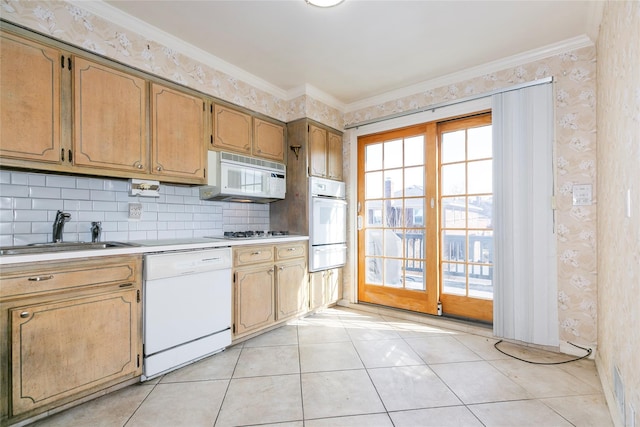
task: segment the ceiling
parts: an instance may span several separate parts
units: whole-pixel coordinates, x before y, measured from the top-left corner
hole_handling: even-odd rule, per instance
[[[595,41],[599,22],[598,12],[602,1],[480,1],[401,1],[347,0],[334,8],[320,8],[308,5],[304,0],[210,1],[112,0],[105,2],[121,11],[160,29],[269,84],[287,92],[304,87],[312,87],[346,105],[391,91],[437,78],[584,35]]]

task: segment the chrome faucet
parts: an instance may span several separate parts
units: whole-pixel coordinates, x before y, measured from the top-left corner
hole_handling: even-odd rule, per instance
[[[58,209],[53,225],[53,243],[63,242],[63,233],[64,225],[72,216],[68,213],[63,212]]]
[[[100,240],[102,228],[101,230],[101,222],[92,222],[91,228],[92,242],[99,242]]]

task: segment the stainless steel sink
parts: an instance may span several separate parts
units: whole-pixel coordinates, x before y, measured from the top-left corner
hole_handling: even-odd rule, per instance
[[[0,256],[5,255],[28,255],[53,252],[74,251],[92,250],[125,247],[134,247],[139,245],[121,242],[109,241],[107,242],[69,242],[47,243],[37,243],[20,246],[16,246],[0,248]]]

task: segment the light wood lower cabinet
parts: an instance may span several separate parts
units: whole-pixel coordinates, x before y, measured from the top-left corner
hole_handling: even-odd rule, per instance
[[[328,270],[310,273],[309,282],[309,286],[310,310],[312,310],[337,302],[339,298],[340,290],[340,285],[342,281],[342,268],[336,268]]]
[[[293,242],[274,245],[259,245],[234,248],[234,339],[254,333],[297,315],[302,314],[308,310],[307,242]]]
[[[142,265],[140,256],[119,256],[80,259],[66,262],[43,262],[30,267],[23,264],[3,266],[0,276],[0,337],[2,408],[1,425],[17,422],[141,375],[141,275]]]

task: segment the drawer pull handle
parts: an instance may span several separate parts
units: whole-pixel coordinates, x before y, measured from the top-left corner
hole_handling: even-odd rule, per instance
[[[32,277],[28,278],[28,281],[36,281],[36,282],[48,280],[53,279],[54,276],[53,275],[49,275],[47,276],[42,276]]]
[[[257,252],[252,252],[251,255],[257,255],[261,254],[261,251],[255,251]]]
[[[120,284],[119,287],[122,288],[134,286],[133,285],[132,283],[123,283],[125,284]]]
[[[25,311],[26,312],[21,312],[20,315],[21,318],[25,318],[29,317],[30,313]]]
[[[288,248],[287,251],[294,251],[297,249],[295,248]]]

